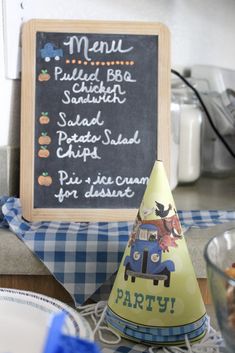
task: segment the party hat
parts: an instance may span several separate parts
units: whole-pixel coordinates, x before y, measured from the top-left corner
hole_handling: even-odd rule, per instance
[[[162,161],[156,161],[154,166],[127,245],[108,301],[108,307],[106,317],[107,322],[123,336],[151,344],[182,344],[186,333],[191,342],[199,340],[205,334],[207,321],[205,308],[181,227],[173,198]]]

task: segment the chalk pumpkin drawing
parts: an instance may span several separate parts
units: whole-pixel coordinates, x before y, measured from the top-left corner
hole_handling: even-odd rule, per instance
[[[41,81],[46,81],[50,80],[51,77],[49,73],[48,74],[48,70],[44,69],[43,68],[38,76],[38,80]]]
[[[40,145],[49,145],[51,142],[51,137],[47,135],[47,133],[46,132],[42,132],[40,137],[39,137],[38,141]]]
[[[43,172],[38,178],[38,182],[40,186],[50,186],[52,184],[52,180],[51,176],[49,176],[47,172]]]
[[[41,125],[45,125],[49,123],[50,121],[50,119],[48,115],[48,112],[42,112],[40,117],[39,118],[39,122]]]
[[[48,158],[50,154],[49,150],[48,150],[46,145],[44,146],[43,144],[41,147],[40,145],[40,150],[38,152],[38,157],[43,158]]]

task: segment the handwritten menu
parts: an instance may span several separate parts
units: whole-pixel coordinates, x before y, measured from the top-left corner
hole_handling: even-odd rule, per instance
[[[36,35],[35,100],[34,179],[34,208],[138,208],[156,157],[157,143],[157,73],[158,37],[154,35],[75,33],[55,33],[38,31]]]

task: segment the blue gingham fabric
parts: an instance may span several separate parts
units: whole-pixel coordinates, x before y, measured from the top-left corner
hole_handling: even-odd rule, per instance
[[[178,213],[179,217],[183,230],[184,228],[184,232],[190,228],[206,228],[210,227],[227,222],[234,221],[235,219],[235,210],[196,210],[184,211],[180,210]]]
[[[78,223],[74,222],[39,222],[29,223],[22,218],[22,213],[19,199],[13,197],[9,198],[4,197],[0,199],[0,204],[2,204],[2,213],[0,213],[0,223],[2,227],[8,226],[38,257],[46,266],[53,275],[68,291],[74,299],[76,305],[82,304],[92,295],[97,293],[104,283],[108,283],[113,275],[117,270],[128,240],[128,235],[132,228],[133,222],[112,222],[86,223],[82,222]],[[235,211],[218,211],[178,211],[179,217],[184,231],[190,227],[208,227],[228,221],[235,220]]]

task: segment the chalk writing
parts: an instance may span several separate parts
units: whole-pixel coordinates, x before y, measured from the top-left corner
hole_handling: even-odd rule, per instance
[[[39,33],[37,35],[37,50],[44,48],[46,43],[52,43],[62,54],[60,60],[37,58],[37,69],[36,119],[37,123],[35,131],[36,143],[35,170],[38,178],[44,169],[51,175],[51,181],[46,189],[37,181],[36,205],[41,207],[47,199],[47,206],[71,208],[81,207],[114,206],[119,205],[136,208],[147,182],[155,157],[156,141],[148,137],[150,132],[156,133],[155,99],[157,95],[154,75],[146,74],[146,68],[155,69],[156,59],[146,53],[150,45],[155,48],[154,54],[156,54],[156,40],[154,36],[120,35],[52,33]]]
[[[89,157],[92,159],[101,159],[101,158],[98,154],[97,147],[90,148],[88,147],[83,147],[79,145],[74,151],[72,145],[69,145],[67,149],[68,150],[65,150],[61,147],[57,148],[56,154],[57,158],[64,159],[62,158],[67,158],[82,159],[84,163],[85,162],[86,162]]]
[[[134,47],[129,47],[125,48],[122,39],[114,40],[110,42],[105,41],[101,40],[99,41],[95,41],[92,45],[90,42],[87,36],[78,37],[78,36],[73,35],[68,38],[68,40],[63,42],[64,45],[69,47],[69,54],[74,54],[74,52],[80,53],[82,52],[86,60],[90,61],[92,59],[89,55],[91,52],[96,53],[106,54],[110,54],[118,52],[121,53],[125,53],[130,52],[133,48]]]
[[[105,137],[106,138],[101,141],[103,145],[125,145],[136,144],[140,144],[141,140],[139,137],[139,132],[137,129],[134,133],[133,137],[128,138],[124,137],[123,136],[120,132],[120,135],[119,133],[116,139],[111,137],[112,135],[112,131],[108,129],[105,129],[104,131]]]
[[[148,181],[148,177],[142,177],[140,178],[136,177],[116,176],[116,177],[104,175],[99,172],[93,177],[89,177],[85,180],[75,172],[73,172],[70,174],[65,170],[58,170],[58,177],[60,185],[59,192],[54,195],[61,204],[68,198],[79,198],[79,189],[81,198],[82,197],[94,199],[95,198],[133,198],[135,191],[131,186],[140,185],[138,184],[146,185]],[[81,184],[87,184],[87,187],[80,188]],[[73,189],[68,189],[71,185]],[[83,190],[84,195],[81,194]],[[110,186],[114,186],[111,189]]]
[[[122,98],[121,96],[122,96],[127,92],[123,91],[117,92],[121,89],[119,85],[115,85],[115,87],[109,87],[105,88],[104,93],[98,93],[98,96],[93,96],[89,93],[87,93],[84,97],[79,95],[80,96],[76,96],[72,95],[74,91],[69,90],[65,90],[61,100],[62,103],[67,105],[68,104],[88,104],[92,103],[96,104],[105,103],[117,103],[122,104],[126,102],[126,98]]]
[[[103,188],[96,190],[94,185],[92,185],[89,190],[90,191],[85,192],[85,198],[131,198],[134,196],[134,192],[129,186],[124,189],[120,190],[118,190],[107,188]]]
[[[67,114],[64,112],[59,112],[59,118],[57,122],[57,125],[60,127],[66,127],[66,126],[70,127],[79,126],[77,127],[84,126],[88,127],[97,125],[98,126],[103,126],[104,124],[104,120],[100,120],[101,118],[101,111],[99,110],[94,118],[81,118],[80,114],[77,114],[75,118],[73,119],[67,119]]]
[[[71,73],[64,72],[64,70],[62,67],[56,66],[54,69],[54,77],[55,81],[59,80],[60,81],[87,81],[85,82],[92,81],[99,82],[98,76],[100,71],[100,70],[98,67],[94,72],[90,73],[86,73],[83,69],[74,68]]]
[[[78,176],[77,177],[74,171],[72,174],[73,175],[69,177],[68,173],[64,170],[58,170],[59,178],[60,185],[75,185],[73,184],[80,185],[82,183],[82,179]]]
[[[64,192],[63,188],[60,188],[59,193],[54,195],[55,197],[56,198],[57,198],[59,203],[62,203],[64,200],[69,198],[72,197],[75,199],[79,199],[78,198],[77,190],[73,190],[71,191],[65,190]]]

